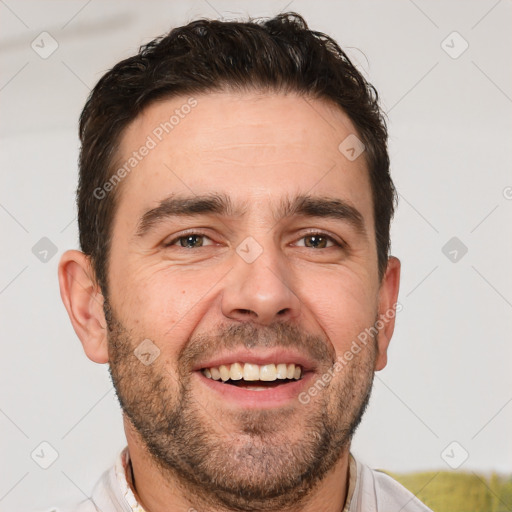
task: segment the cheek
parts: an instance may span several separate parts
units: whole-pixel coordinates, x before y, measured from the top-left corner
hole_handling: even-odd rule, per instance
[[[124,294],[121,298],[122,312],[127,326],[133,328],[135,332],[151,339],[162,341],[161,345],[170,346],[175,346],[177,351],[186,342],[198,321],[198,317],[201,313],[201,303],[212,285],[208,280],[200,279],[197,273],[187,271],[181,268],[152,268],[140,270],[132,274],[129,282],[124,281]]]
[[[377,312],[375,294],[370,291],[372,289],[367,282],[365,284],[359,277],[347,274],[335,276],[332,275],[321,283],[317,280],[317,286],[311,287],[305,295],[308,296],[308,307],[311,311],[315,320],[328,337],[338,355],[345,352],[357,338],[366,329],[374,324]]]

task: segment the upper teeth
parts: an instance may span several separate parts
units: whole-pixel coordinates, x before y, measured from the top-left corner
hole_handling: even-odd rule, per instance
[[[300,365],[282,363],[278,364],[272,364],[260,365],[249,363],[234,363],[230,365],[221,365],[218,367],[212,367],[201,370],[205,376],[212,379],[225,381],[230,380],[262,381],[274,381],[278,379],[300,379],[302,372]]]

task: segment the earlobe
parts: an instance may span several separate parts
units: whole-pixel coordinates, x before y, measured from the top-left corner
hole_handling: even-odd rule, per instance
[[[401,264],[398,258],[391,256],[389,259],[385,275],[380,286],[379,297],[379,315],[377,323],[378,333],[378,352],[375,364],[375,371],[383,370],[387,363],[387,352],[390,341],[394,331],[395,321],[395,316],[399,310],[397,304],[399,289]]]
[[[108,349],[106,325],[103,309],[104,298],[99,287],[94,279],[94,272],[90,263],[90,259],[82,252],[75,250],[68,250],[62,256],[59,264],[58,273],[61,297],[75,331],[81,342],[86,355],[94,362],[102,364],[108,362]]]

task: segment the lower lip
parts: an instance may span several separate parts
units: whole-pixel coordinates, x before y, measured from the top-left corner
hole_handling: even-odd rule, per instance
[[[307,389],[314,375],[314,372],[306,372],[301,379],[274,387],[260,390],[253,390],[228,384],[205,377],[201,371],[196,371],[200,383],[206,386],[225,400],[247,409],[266,408],[272,408],[286,405],[293,401],[298,401],[298,397],[300,393]]]

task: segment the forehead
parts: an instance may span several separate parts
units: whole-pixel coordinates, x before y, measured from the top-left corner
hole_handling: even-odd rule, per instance
[[[132,225],[145,209],[174,194],[199,195],[212,192],[228,195],[235,204],[255,205],[259,208],[278,203],[284,197],[305,194],[344,199],[356,205],[371,226],[372,213],[371,190],[364,153],[355,160],[350,160],[340,148],[347,138],[357,136],[357,131],[348,117],[339,107],[327,102],[296,95],[223,92],[219,93],[177,97],[156,102],[147,108],[125,129],[119,149],[116,169],[124,167],[126,172],[120,187],[120,199],[116,219]]]

